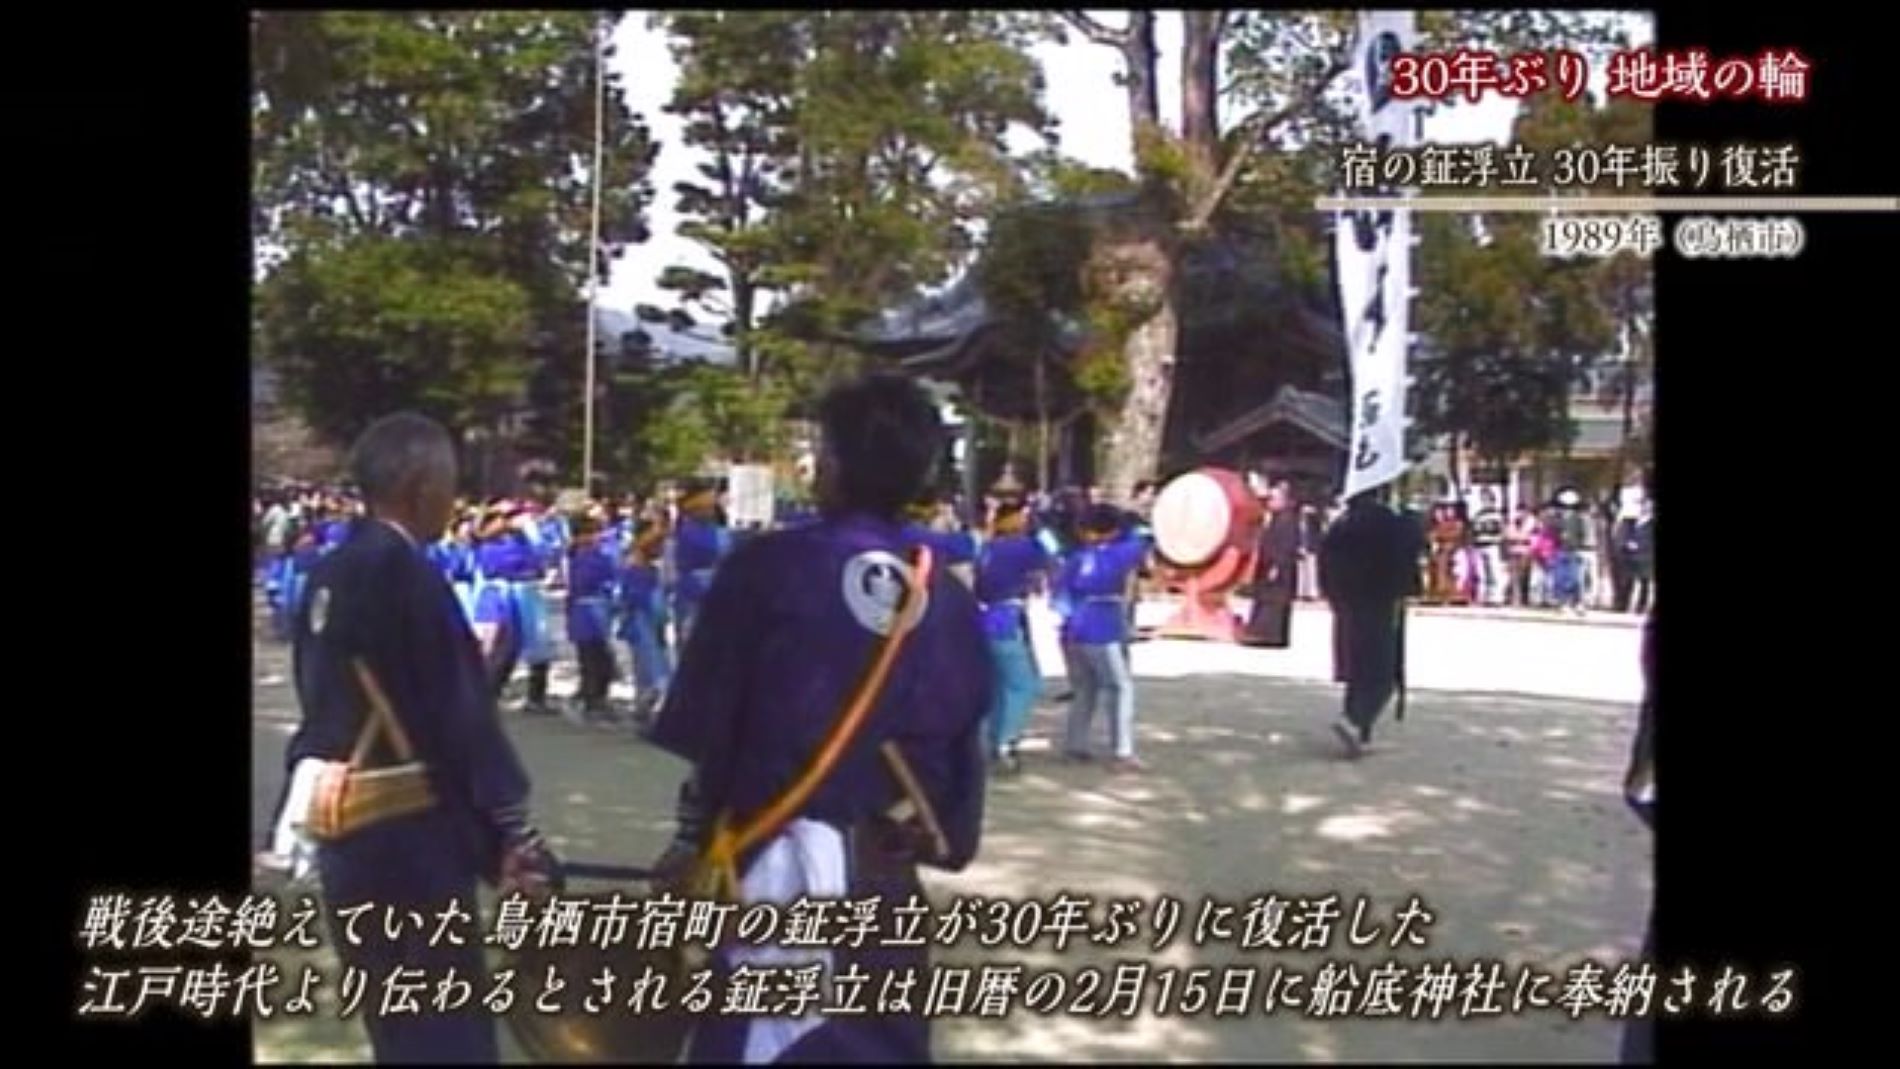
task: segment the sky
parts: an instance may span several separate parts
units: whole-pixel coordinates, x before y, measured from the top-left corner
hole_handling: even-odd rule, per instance
[[[648,12],[629,12],[616,29],[614,61],[631,109],[643,115],[662,147],[652,180],[657,195],[648,212],[653,237],[619,257],[599,297],[603,306],[629,312],[637,303],[669,308],[673,296],[658,288],[654,281],[665,266],[681,264],[716,272],[716,265],[697,244],[676,236],[680,218],[673,210],[673,183],[697,179],[699,154],[683,146],[680,121],[662,110],[678,76],[665,33],[649,28]],[[1131,170],[1129,123],[1121,89],[1112,82],[1119,65],[1115,51],[1076,37],[1068,44],[1043,43],[1033,51],[1046,73],[1046,102],[1059,123],[1060,151],[1093,167]],[[1512,99],[1492,96],[1473,103],[1441,108],[1426,120],[1426,140],[1445,143],[1505,142],[1518,108]],[[1181,19],[1166,11],[1157,21],[1161,113],[1164,124],[1178,130],[1180,111],[1179,77],[1181,48]],[[1625,15],[1624,20],[1636,45],[1653,43],[1653,21],[1646,15]],[[1098,11],[1090,13],[1111,27],[1125,24],[1124,12]],[[1592,71],[1592,91],[1601,96],[1605,76],[1600,65]],[[1021,148],[1030,148],[1035,139],[1024,137]]]

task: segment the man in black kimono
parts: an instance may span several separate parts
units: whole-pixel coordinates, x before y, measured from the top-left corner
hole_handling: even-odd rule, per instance
[[[443,427],[421,416],[400,413],[371,425],[354,448],[352,471],[369,505],[369,516],[353,522],[339,547],[315,566],[296,627],[294,676],[303,720],[286,753],[293,783],[319,780],[327,763],[348,761],[364,770],[416,761],[423,765],[433,801],[420,810],[392,810],[332,834],[316,851],[323,898],[332,912],[369,903],[372,917],[440,916],[454,904],[473,915],[480,881],[506,892],[544,886],[555,863],[528,817],[529,778],[501,724],[475,636],[443,573],[425,558],[423,544],[445,528],[453,507],[456,467],[452,439]],[[499,1063],[494,1017],[477,1002],[443,1012],[423,997],[420,1013],[368,1014],[363,1018],[378,1063]],[[347,927],[335,912],[331,918],[342,963],[361,970],[372,993],[397,969],[422,969],[433,979],[454,974],[476,982],[488,974],[479,935],[437,941],[423,928],[369,921]],[[359,754],[374,699],[371,685],[385,692],[394,727],[385,726],[383,742]]]
[[[1404,652],[1403,625],[1404,599],[1420,594],[1420,562],[1425,539],[1416,522],[1398,514],[1382,501],[1383,490],[1372,490],[1353,497],[1341,519],[1328,531],[1320,551],[1320,583],[1334,616],[1335,679],[1346,684],[1343,716],[1332,727],[1351,759],[1360,756],[1371,741],[1372,727],[1388,702],[1403,685]]]
[[[1274,648],[1289,647],[1292,608],[1297,592],[1301,536],[1298,510],[1291,499],[1290,488],[1284,481],[1270,487],[1268,498],[1269,516],[1257,543],[1257,566],[1253,588],[1253,609],[1240,641],[1245,645]]]

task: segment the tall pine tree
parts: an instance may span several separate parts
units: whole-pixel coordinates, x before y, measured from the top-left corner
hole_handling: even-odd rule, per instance
[[[345,441],[375,416],[394,408],[419,408],[466,432],[506,433],[525,410],[528,447],[577,467],[585,326],[583,296],[590,268],[602,271],[621,246],[643,239],[647,173],[658,150],[638,116],[628,120],[622,90],[608,75],[600,265],[588,263],[589,219],[598,19],[585,12],[279,12],[254,17],[254,198],[260,258],[258,349],[279,371],[287,399],[326,439]]]

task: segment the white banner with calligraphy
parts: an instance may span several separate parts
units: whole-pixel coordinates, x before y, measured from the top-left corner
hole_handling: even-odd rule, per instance
[[[1342,214],[1338,221],[1336,241],[1340,296],[1349,356],[1352,431],[1343,493],[1347,498],[1393,481],[1406,469],[1405,426],[1412,228],[1409,212],[1362,211]],[[1361,12],[1349,77],[1356,90],[1363,138],[1383,147],[1410,147],[1419,141],[1418,103],[1390,98],[1391,60],[1417,42],[1413,12]],[[1402,191],[1383,188],[1359,193],[1394,194]]]
[[[772,467],[765,465],[735,465],[728,468],[727,517],[734,527],[769,529],[774,522],[775,502],[774,473]]]

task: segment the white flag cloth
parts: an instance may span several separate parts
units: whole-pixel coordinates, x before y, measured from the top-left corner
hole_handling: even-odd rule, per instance
[[[1410,216],[1395,212],[1381,243],[1392,247],[1380,263],[1368,263],[1372,277],[1362,282],[1360,312],[1347,314],[1351,330],[1352,434],[1345,487],[1347,498],[1398,479],[1407,466],[1405,443],[1406,379],[1408,325]],[[1349,230],[1342,240],[1342,246],[1357,243]]]
[[[794,819],[756,858],[741,879],[740,896],[745,906],[769,903],[784,906],[803,896],[813,899],[843,899],[848,892],[848,864],[844,837],[836,828],[820,822]],[[744,1064],[771,1064],[795,1043],[826,1021],[815,1009],[800,1017],[761,1017],[749,1021],[743,1059]],[[735,966],[796,968],[816,962],[827,975],[833,965],[830,952],[806,948],[791,949],[767,945],[738,947],[729,953]]]
[[[1409,327],[1411,224],[1408,212],[1351,212],[1339,216],[1336,239],[1339,286],[1352,385],[1351,428],[1344,492],[1347,498],[1395,480],[1405,469],[1405,390]],[[1390,98],[1390,59],[1416,43],[1415,20],[1411,12],[1378,11],[1361,13],[1349,80],[1356,85],[1362,138],[1394,148],[1411,146],[1418,142],[1417,104]]]

